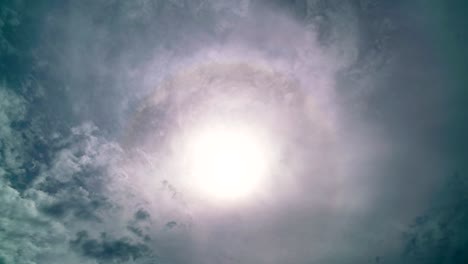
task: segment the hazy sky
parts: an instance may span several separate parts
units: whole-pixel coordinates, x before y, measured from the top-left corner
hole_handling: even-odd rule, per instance
[[[466,175],[468,119],[466,63],[466,8],[462,1],[377,1],[268,0],[208,1],[201,0],[73,1],[18,1],[0,2],[0,263],[223,263],[327,263],[403,263],[404,234],[418,216],[423,215],[439,197],[439,189],[450,175]],[[261,139],[268,171],[253,196],[241,203],[210,200],[195,191],[184,149],[197,127],[215,127],[220,122],[227,125],[253,128]],[[457,211],[467,212],[466,204]]]

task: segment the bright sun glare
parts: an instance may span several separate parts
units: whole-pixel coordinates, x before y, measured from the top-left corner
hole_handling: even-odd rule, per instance
[[[210,126],[194,132],[189,140],[188,152],[189,172],[193,186],[199,194],[213,199],[230,200],[239,200],[253,194],[258,189],[263,177],[267,174],[268,153],[262,140],[254,130],[248,127]]]

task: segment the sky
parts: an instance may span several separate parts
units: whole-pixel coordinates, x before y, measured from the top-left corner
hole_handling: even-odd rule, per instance
[[[468,149],[467,58],[467,6],[464,1],[304,0],[239,0],[33,1],[9,0],[0,2],[0,264],[82,263],[87,264],[128,263],[217,263],[226,264],[325,263],[468,263],[468,235],[464,223],[468,222],[467,171]],[[241,201],[226,200],[202,192],[192,174],[190,145],[199,131],[206,131],[211,139],[226,126],[232,131],[252,131],[263,153],[253,166],[264,174],[251,195]],[[227,149],[239,144],[225,144],[222,136],[215,141]]]

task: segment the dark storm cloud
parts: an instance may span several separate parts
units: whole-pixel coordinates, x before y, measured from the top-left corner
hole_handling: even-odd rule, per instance
[[[467,219],[466,196],[467,125],[466,82],[466,32],[463,0],[449,3],[414,1],[288,1],[271,1],[48,1],[31,2],[11,1],[0,4],[0,263],[202,263],[217,261],[221,263],[310,262],[309,254],[322,263],[431,263],[466,263],[466,232],[461,232]],[[148,184],[138,185],[136,175],[153,173],[151,159],[139,152],[130,154],[119,144],[141,104],[161,80],[173,75],[173,70],[209,46],[225,47],[234,42],[263,52],[272,58],[294,58],[301,47],[296,34],[306,29],[315,33],[319,44],[317,56],[333,51],[337,54],[332,63],[338,69],[334,77],[342,140],[350,160],[345,166],[352,173],[340,183],[347,187],[348,207],[338,211],[312,208],[306,198],[298,196],[284,204],[243,214],[236,212],[198,218],[190,212],[178,190],[167,181],[155,184],[149,192],[153,202],[140,195]],[[139,122],[140,133],[165,128],[164,113],[151,112],[154,123]],[[121,165],[130,160],[136,164],[129,171]]]

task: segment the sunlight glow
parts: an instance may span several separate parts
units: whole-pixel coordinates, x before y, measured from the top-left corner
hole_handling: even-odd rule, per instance
[[[255,131],[246,127],[239,126],[235,127],[218,125],[220,126],[208,126],[193,133],[189,141],[188,152],[189,173],[192,180],[193,186],[199,193],[212,199],[231,200],[236,200],[244,198],[254,193],[260,186],[262,180],[267,172],[268,166],[268,152],[263,141]]]

